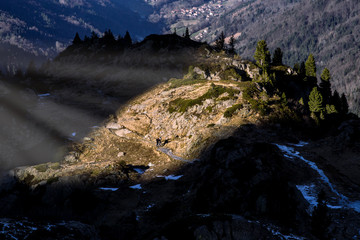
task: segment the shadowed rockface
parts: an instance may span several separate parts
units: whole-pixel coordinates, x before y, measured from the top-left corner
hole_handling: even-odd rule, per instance
[[[180,176],[178,181],[155,176],[145,181],[138,181],[141,173],[132,171],[132,166],[121,166],[117,175],[102,175],[95,178],[85,174],[71,176],[39,184],[33,189],[18,183],[5,190],[2,184],[1,201],[2,205],[0,209],[2,216],[20,219],[26,217],[37,225],[49,222],[55,225],[61,220],[82,222],[88,225],[78,230],[77,239],[85,239],[90,228],[101,239],[161,239],[197,239],[202,236],[211,239],[220,239],[224,237],[231,239],[281,239],[292,234],[310,239],[317,239],[311,235],[309,206],[296,186],[310,183],[321,184],[316,173],[301,162],[286,158],[273,142],[286,144],[298,141],[293,137],[297,132],[293,132],[289,129],[284,129],[246,125],[235,132],[232,137],[219,141],[208,151],[203,153],[199,161],[183,165],[176,170],[166,172],[162,175]],[[335,209],[330,211],[331,219],[330,228],[332,236],[344,239],[350,239],[360,224],[358,216],[351,210]],[[31,236],[39,236],[57,239],[53,236],[64,236],[68,233],[59,233],[54,227],[55,231],[32,231]],[[331,180],[338,186],[348,181],[332,175]],[[115,189],[103,190],[99,187],[110,187]],[[308,148],[318,143],[310,141]],[[325,173],[332,169],[325,166]],[[132,174],[127,176],[125,168]],[[349,151],[348,146],[341,151]],[[132,188],[136,183],[141,186]],[[351,190],[342,189],[343,193]],[[151,171],[151,166],[145,171]]]

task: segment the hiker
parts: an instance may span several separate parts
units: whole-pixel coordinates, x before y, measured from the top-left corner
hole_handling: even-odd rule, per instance
[[[161,140],[162,142],[161,137],[160,137],[156,139],[156,144],[158,147],[161,146]]]

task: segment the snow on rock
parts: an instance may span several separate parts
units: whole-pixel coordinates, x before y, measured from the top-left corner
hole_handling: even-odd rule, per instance
[[[309,185],[296,185],[297,189],[302,193],[303,197],[307,200],[310,205],[310,210],[312,213],[312,211],[315,206],[317,206],[317,197],[318,193],[315,188],[316,186],[313,184]]]
[[[147,169],[141,168],[134,168],[134,172],[135,170],[138,174],[142,175],[140,174],[144,174]]]
[[[50,93],[47,93],[43,94],[38,94],[38,97],[43,98],[43,97],[47,97],[51,95]]]
[[[137,184],[137,185],[130,186],[129,188],[134,189],[142,189],[141,184]]]
[[[109,188],[101,187],[98,189],[105,191],[116,191],[120,188]]]
[[[167,180],[176,180],[180,179],[183,175],[174,176],[176,175],[170,175],[166,176],[158,175],[157,177],[161,178],[164,177],[166,181]]]
[[[168,175],[170,176],[165,176],[165,179],[168,180],[176,180],[180,179],[183,175],[177,175],[179,176],[172,175]]]
[[[304,158],[300,153],[293,148],[285,145],[275,144],[284,154],[285,157],[292,159],[299,159],[306,163],[314,170],[319,174],[322,181],[327,184],[330,189],[339,199],[339,205],[334,205],[328,204],[327,206],[332,209],[348,208],[360,213],[360,200],[354,201],[349,201],[347,197],[337,191],[329,179],[325,174],[323,170],[321,169],[313,162]],[[311,208],[317,205],[317,198],[318,192],[316,192],[314,183],[311,185],[300,185],[296,186],[298,189],[309,203]],[[294,146],[301,147],[309,143],[305,142],[301,142],[298,144],[288,144]]]
[[[299,143],[295,144],[293,144],[289,143],[289,145],[297,147],[302,147],[308,144],[308,142],[300,141]]]
[[[314,170],[320,175],[321,180],[327,184],[333,193],[335,193],[341,200],[346,201],[347,199],[346,197],[338,192],[332,184],[329,179],[325,174],[316,164],[316,163],[310,161],[301,156],[299,152],[293,149],[295,148],[291,147],[285,145],[275,144],[281,151],[285,153],[285,156],[290,156],[290,157],[299,159],[305,162],[306,163]]]

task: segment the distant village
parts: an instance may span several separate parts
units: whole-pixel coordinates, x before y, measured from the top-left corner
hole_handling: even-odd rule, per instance
[[[181,8],[175,9],[170,12],[165,12],[161,13],[162,17],[166,18],[170,17],[169,14],[172,17],[178,17],[183,19],[185,18],[192,19],[196,18],[197,19],[201,18],[205,19],[209,19],[213,17],[217,17],[220,16],[224,9],[223,3],[228,1],[226,0],[212,0],[207,3],[200,6],[194,7],[188,9],[184,8]],[[157,0],[143,0],[146,2],[150,4],[157,2]]]
[[[222,12],[224,8],[223,4],[221,4],[227,0],[213,0],[206,4],[202,5],[198,7],[193,7],[189,9],[178,9],[171,11],[171,15],[176,15],[183,18],[185,17],[192,18],[203,18],[208,19],[212,17],[219,17]]]

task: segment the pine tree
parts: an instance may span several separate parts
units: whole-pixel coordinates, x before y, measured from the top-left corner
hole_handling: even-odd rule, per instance
[[[126,33],[124,37],[124,45],[127,46],[131,46],[132,44],[132,40],[130,35],[128,31],[126,31]]]
[[[340,112],[343,114],[347,114],[349,111],[349,106],[347,100],[347,99],[344,93],[342,93],[340,100],[341,101]]]
[[[78,32],[76,32],[76,34],[73,41],[72,40],[73,45],[78,45],[82,43],[82,41],[80,37],[79,36]]]
[[[281,49],[280,48],[276,48],[273,56],[272,63],[272,64],[276,66],[283,65],[282,61],[283,53]]]
[[[315,62],[314,57],[311,53],[308,57],[307,61],[305,63],[305,72],[306,76],[311,77],[315,77],[316,79],[316,66]]]
[[[220,35],[216,41],[216,49],[219,50],[219,51],[224,50],[225,46],[225,36],[223,30]]]
[[[115,43],[116,41],[114,36],[111,30],[109,29],[105,31],[103,36],[102,38],[103,42],[107,45],[111,45]]]
[[[303,60],[300,65],[299,74],[300,77],[304,78],[306,75],[305,64]]]
[[[270,63],[270,53],[268,49],[267,44],[265,40],[261,40],[257,43],[256,50],[254,55],[254,59],[256,60],[257,65],[261,67],[263,71],[267,71],[268,68]]]
[[[295,63],[293,67],[293,70],[297,73],[299,74],[300,70],[300,66],[299,63]]]
[[[190,36],[188,27],[186,27],[184,38],[186,39],[190,39]]]
[[[330,102],[331,92],[331,85],[330,80],[331,78],[330,71],[326,68],[325,67],[321,75],[320,89],[324,99],[325,104]]]
[[[94,43],[98,41],[99,37],[94,31],[92,31],[90,39],[92,44],[93,43]]]
[[[231,54],[235,54],[235,39],[233,35],[230,37],[229,46],[229,53]]]
[[[330,102],[330,103],[335,106],[335,107],[339,112],[341,109],[341,101],[339,93],[338,93],[336,89],[331,97]]]
[[[323,111],[324,110],[323,103],[323,98],[320,92],[319,92],[317,87],[314,87],[311,92],[309,96],[309,100],[308,104],[309,106],[309,110],[313,113],[319,113]]]

